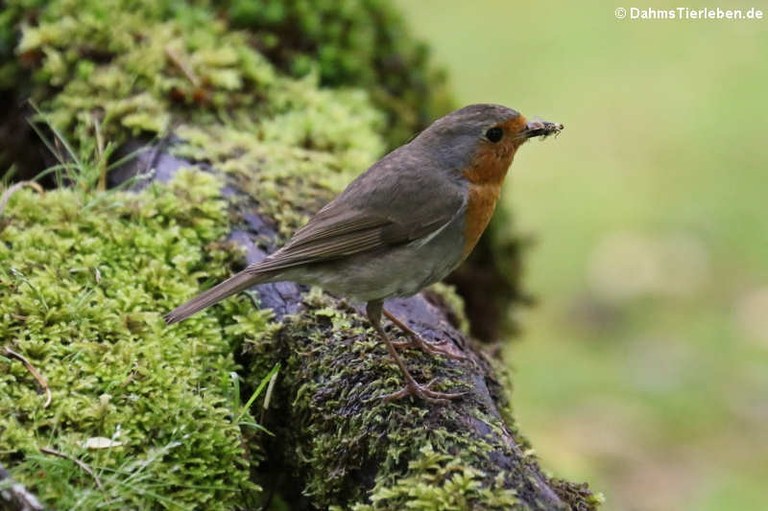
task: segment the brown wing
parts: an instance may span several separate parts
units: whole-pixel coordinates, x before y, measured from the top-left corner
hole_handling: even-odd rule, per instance
[[[405,175],[398,179],[381,179],[388,163],[385,158],[356,180],[338,197],[319,212],[302,228],[289,241],[283,248],[262,262],[253,266],[252,271],[269,271],[334,259],[350,255],[411,242],[430,235],[453,220],[464,208],[464,198],[460,188],[442,180],[440,175],[428,172],[411,173],[408,168],[397,170]]]

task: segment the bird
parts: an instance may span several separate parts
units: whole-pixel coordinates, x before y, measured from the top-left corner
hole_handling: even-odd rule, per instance
[[[355,179],[334,199],[322,208],[277,251],[170,311],[163,317],[168,325],[176,323],[228,297],[258,284],[287,281],[320,287],[327,292],[365,305],[365,312],[369,322],[403,375],[405,387],[382,397],[388,401],[413,396],[429,402],[445,403],[463,396],[464,392],[444,392],[431,389],[434,382],[422,385],[412,376],[398,350],[400,343],[413,345],[433,355],[443,355],[460,359],[464,357],[438,343],[428,342],[383,307],[388,298],[411,296],[446,277],[469,256],[492,217],[506,174],[518,149],[529,139],[561,133],[563,124],[536,119],[530,121],[516,110],[497,104],[471,104],[439,118],[409,141],[383,157]],[[403,332],[411,342],[399,343],[392,340],[382,326],[382,314]]]

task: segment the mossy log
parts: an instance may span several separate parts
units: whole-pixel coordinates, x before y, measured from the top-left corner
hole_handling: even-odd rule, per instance
[[[351,508],[361,510],[418,508],[429,509],[528,509],[532,510],[595,509],[598,501],[584,486],[553,479],[543,473],[524,438],[518,434],[509,408],[507,379],[498,361],[484,353],[462,330],[460,303],[449,289],[439,287],[413,297],[389,300],[386,307],[431,342],[446,341],[467,358],[464,362],[409,351],[407,362],[417,379],[439,381],[442,389],[466,391],[466,396],[447,405],[431,404],[410,398],[397,402],[383,401],[381,396],[402,387],[401,375],[365,319],[361,306],[290,282],[254,286],[252,299],[280,325],[272,334],[246,346],[239,358],[246,374],[262,375],[266,367],[278,361],[283,368],[268,407],[262,414],[263,425],[275,434],[261,445],[266,453],[258,481],[271,487],[293,509]],[[274,219],[260,212],[260,207],[241,188],[248,188],[248,176],[229,177],[222,193],[230,207],[233,229],[227,238],[245,253],[243,264],[258,262],[276,248],[277,233]],[[143,150],[142,155],[113,174],[112,184],[117,186],[149,167],[161,180],[171,180],[176,170],[194,165],[155,148]],[[207,164],[202,172],[217,172]]]
[[[426,63],[426,50],[408,38],[388,3],[377,0],[180,2],[141,0],[7,1],[0,24],[0,168],[12,167],[15,179],[35,177],[52,189],[41,196],[26,188],[7,198],[0,223],[0,336],[46,375],[54,401],[46,407],[21,363],[0,356],[0,426],[0,463],[51,507],[249,509],[281,501],[291,509],[594,509],[598,500],[585,486],[552,479],[543,473],[512,419],[503,367],[467,337],[496,338],[509,300],[517,299],[518,242],[497,229],[485,240],[455,292],[441,285],[413,298],[391,301],[389,308],[429,340],[447,340],[469,358],[461,362],[405,351],[408,366],[422,382],[435,378],[443,390],[467,391],[465,398],[442,407],[416,401],[384,402],[379,397],[402,386],[401,377],[355,304],[289,283],[266,285],[227,301],[170,329],[162,325],[162,313],[241,265],[264,257],[378,156],[445,109],[444,82]],[[470,292],[480,279],[506,283],[477,297]],[[280,364],[269,391],[254,392]],[[252,391],[259,398],[250,410],[244,405]]]

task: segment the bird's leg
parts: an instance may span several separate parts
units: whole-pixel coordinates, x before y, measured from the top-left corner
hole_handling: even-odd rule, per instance
[[[401,321],[394,315],[385,309],[383,309],[383,315],[387,318],[408,337],[411,341],[403,342],[391,342],[395,347],[399,348],[415,346],[425,352],[432,355],[440,355],[457,360],[465,360],[467,357],[461,353],[452,345],[446,340],[441,341],[437,343],[432,343],[425,340],[416,332]],[[446,345],[445,348],[440,346]]]
[[[416,332],[411,329],[390,312],[386,309],[383,309],[383,314],[398,328],[408,337],[408,340],[400,341],[392,341],[392,344],[398,349],[404,349],[413,348],[414,346],[419,347],[414,337],[420,337]]]
[[[420,384],[413,378],[389,337],[381,326],[381,318],[383,307],[382,302],[378,301],[368,302],[366,309],[367,316],[370,322],[385,344],[390,355],[398,366],[402,373],[406,382],[406,386],[401,390],[384,396],[384,399],[388,401],[399,399],[410,395],[414,395],[428,401],[438,403],[445,403],[449,400],[458,398],[464,395],[464,393],[448,393],[431,390],[431,386],[434,380],[425,385]]]

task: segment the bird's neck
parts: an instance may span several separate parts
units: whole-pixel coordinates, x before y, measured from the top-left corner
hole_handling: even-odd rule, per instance
[[[483,151],[475,157],[472,165],[464,171],[463,175],[468,180],[471,185],[489,186],[496,185],[501,186],[514,157],[515,148],[501,148],[497,151]]]

